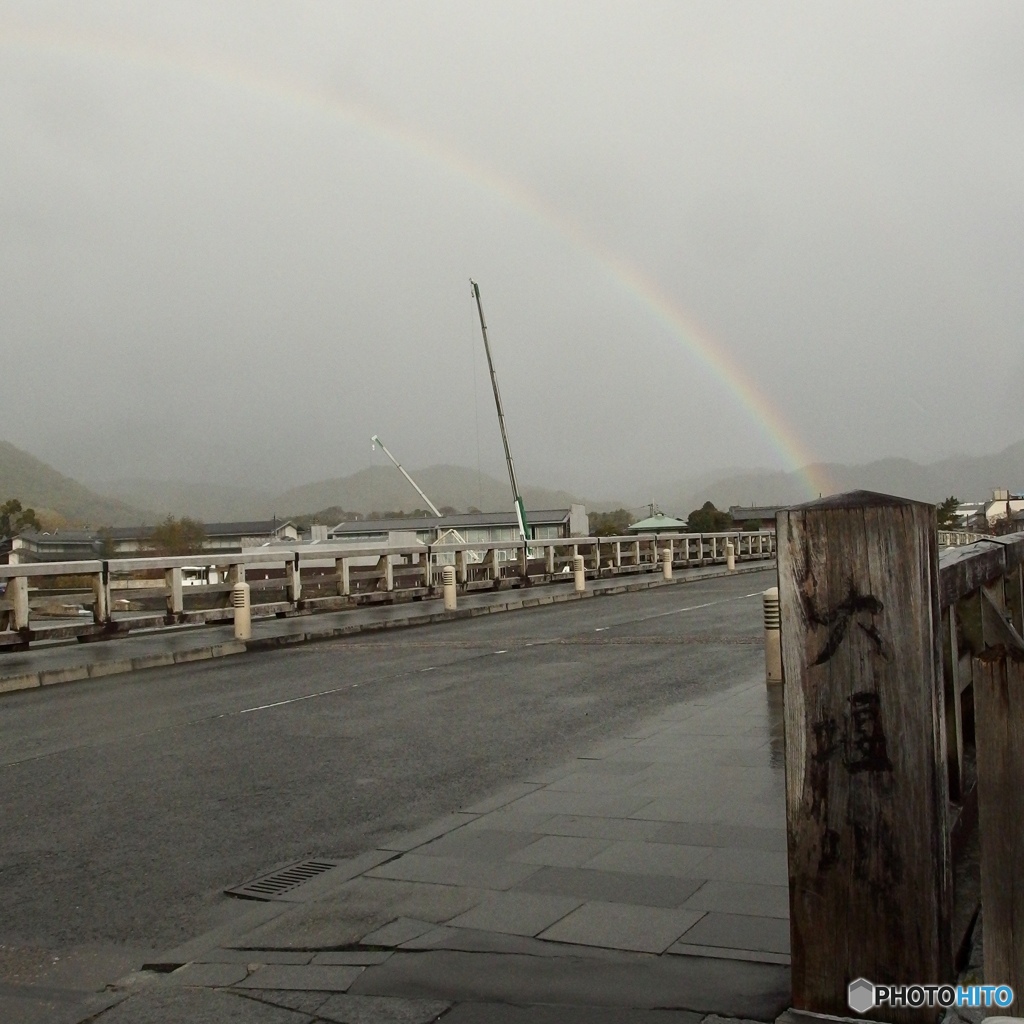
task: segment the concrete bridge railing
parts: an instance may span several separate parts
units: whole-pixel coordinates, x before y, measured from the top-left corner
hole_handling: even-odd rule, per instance
[[[985,539],[987,535],[967,530],[938,530],[938,541],[940,548],[967,545],[975,543]]]
[[[454,564],[461,591],[562,582],[571,579],[574,557],[582,556],[589,577],[661,571],[667,548],[674,567],[726,563],[729,544],[737,562],[775,558],[775,538],[772,532],[708,534],[655,534],[636,537],[586,537],[507,542],[397,546],[308,545],[270,548],[256,553],[217,553],[0,566],[0,583],[7,582],[0,604],[0,647],[23,647],[33,641],[76,637],[83,641],[122,634],[130,630],[183,623],[231,621],[231,588],[242,581],[249,585],[254,615],[285,615],[441,596],[441,568]]]

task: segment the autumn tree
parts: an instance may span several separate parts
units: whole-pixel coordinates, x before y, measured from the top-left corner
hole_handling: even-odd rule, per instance
[[[151,533],[148,540],[158,554],[169,556],[194,554],[202,551],[205,544],[205,530],[202,522],[186,517],[177,519],[169,515]]]
[[[600,513],[590,513],[589,519],[591,535],[599,537],[608,536],[621,536],[625,534],[628,527],[632,521],[632,516],[628,510],[621,508],[610,512]]]

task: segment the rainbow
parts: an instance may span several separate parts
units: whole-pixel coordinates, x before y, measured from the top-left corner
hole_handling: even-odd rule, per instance
[[[812,497],[832,492],[831,483],[804,443],[722,343],[715,340],[669,297],[651,277],[594,238],[557,209],[513,179],[420,132],[386,112],[310,86],[300,80],[266,72],[238,62],[168,47],[80,32],[46,31],[0,22],[0,47],[115,61],[211,81],[281,101],[318,109],[437,165],[510,203],[588,255],[606,274],[647,309],[676,340],[727,389]]]

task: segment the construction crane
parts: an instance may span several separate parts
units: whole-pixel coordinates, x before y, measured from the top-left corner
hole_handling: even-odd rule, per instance
[[[378,444],[390,460],[417,492],[435,516],[443,520],[442,514],[439,510],[406,470],[401,465],[377,435],[373,435],[371,441],[373,450]],[[465,538],[455,529],[448,529],[439,534],[437,539],[441,544],[448,540],[461,544],[466,544]],[[482,558],[477,552],[468,552],[469,561],[478,561]]]
[[[524,504],[519,490],[506,432],[504,414],[487,334],[487,327],[482,306],[479,286],[471,279],[471,284],[478,311],[485,350],[497,412],[499,424],[514,500],[515,509],[521,538],[524,542],[530,538],[530,529],[526,516]]]
[[[414,488],[435,516],[442,519],[442,514],[413,479],[392,454],[377,435],[373,435],[371,439],[373,451],[378,444],[383,451],[405,478]]]

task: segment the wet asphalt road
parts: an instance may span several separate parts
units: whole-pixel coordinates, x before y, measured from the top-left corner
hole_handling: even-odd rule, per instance
[[[456,622],[0,696],[0,894],[0,978],[14,981],[28,949],[45,958],[91,949],[121,951],[126,962],[179,943],[216,925],[229,912],[222,888],[302,857],[352,855],[373,847],[376,840],[473,803],[529,772],[556,765],[675,702],[763,674],[760,593],[773,578],[759,573]]]

